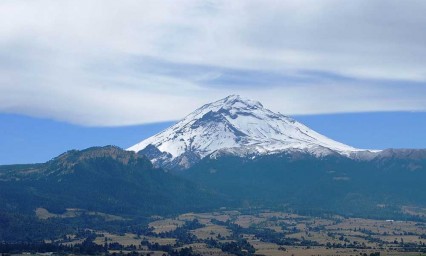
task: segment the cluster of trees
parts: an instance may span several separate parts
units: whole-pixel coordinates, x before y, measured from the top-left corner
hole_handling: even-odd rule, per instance
[[[205,225],[201,224],[197,219],[193,219],[195,220],[185,222],[185,224],[180,227],[179,227],[174,230],[158,234],[158,235],[154,234],[152,235],[157,236],[163,238],[175,238],[177,241],[175,246],[181,246],[187,244],[189,244],[202,241],[190,232],[192,230],[204,227]]]
[[[45,220],[38,219],[36,216],[17,213],[8,212],[0,210],[0,242],[14,243],[21,242],[28,242],[37,243],[46,240],[56,240],[64,237],[70,234],[79,234],[85,229],[102,230],[115,234],[134,233],[140,235],[148,235],[153,232],[148,226],[149,218],[141,217],[112,221],[107,221],[101,216],[85,214],[74,218],[53,218]]]
[[[167,253],[167,255],[172,256],[201,256],[201,255],[194,252],[192,248],[193,247],[187,247],[179,249],[174,249],[174,246],[170,245],[161,245],[157,243],[151,243],[147,240],[143,240],[140,245],[147,246],[148,250],[155,251],[162,251]]]
[[[42,220],[38,219],[34,216],[27,215],[18,213],[6,212],[0,210],[0,241],[7,242],[20,242],[37,241],[41,241],[45,239],[50,239],[60,237],[64,235],[74,231],[67,225],[60,225],[64,222],[59,219],[46,220]]]
[[[244,256],[253,255],[255,251],[254,247],[245,239],[242,236],[243,229],[238,225],[227,222],[225,223],[229,226],[232,226],[233,230],[231,237],[228,238],[236,241],[222,243],[210,238],[211,239],[199,239],[189,231],[204,227],[205,225],[201,224],[196,218],[194,220],[186,222],[183,226],[179,227],[172,231],[161,233],[157,235],[158,237],[169,238],[173,238],[177,239],[175,246],[167,245],[151,244],[147,241],[142,241],[142,245],[147,246],[150,250],[172,252],[170,251],[174,251],[173,248],[182,246],[186,244],[190,244],[200,242],[206,243],[209,247],[221,249],[224,253],[225,252],[240,256]],[[225,222],[221,222],[222,224]]]
[[[274,243],[284,247],[284,245],[291,246],[316,246],[320,245],[317,242],[309,240],[286,237],[284,233],[279,233],[273,230],[267,228],[263,228],[253,227],[244,228],[236,224],[229,221],[225,222],[215,220],[211,221],[216,224],[225,226],[232,231],[232,239],[239,239],[245,234],[250,234],[254,235],[259,239],[264,242]],[[293,232],[298,232],[298,230],[294,228]]]
[[[397,249],[399,250],[407,252],[415,252],[426,253],[426,244],[424,243],[423,243],[405,242],[404,243],[400,243],[401,247]]]
[[[235,242],[222,243],[220,247],[223,252],[227,252],[238,256],[242,256],[253,255],[255,252],[255,248],[249,243],[248,243],[246,239],[239,239]]]
[[[372,252],[374,253],[370,253],[369,255],[367,253],[363,253],[362,256],[376,256],[380,256],[380,252]]]
[[[37,243],[0,243],[0,252],[3,253],[13,254],[17,254],[25,252],[34,253],[44,253],[49,252],[65,254],[95,255],[102,254],[108,250],[104,246],[93,243],[93,239],[87,238],[82,243],[73,245],[65,245],[53,243],[47,243],[43,242]]]

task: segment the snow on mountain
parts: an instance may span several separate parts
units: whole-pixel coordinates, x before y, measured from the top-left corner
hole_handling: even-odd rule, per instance
[[[177,165],[183,168],[188,167],[198,160],[210,155],[214,157],[222,153],[245,155],[258,155],[276,153],[287,151],[300,151],[312,154],[318,157],[336,153],[347,156],[354,156],[363,154],[368,151],[351,147],[326,137],[314,131],[306,126],[287,116],[268,110],[259,102],[243,98],[237,95],[232,95],[225,98],[203,106],[196,110],[174,125],[163,131],[129,148],[129,150],[138,152],[144,150],[151,159],[155,165],[173,167]]]

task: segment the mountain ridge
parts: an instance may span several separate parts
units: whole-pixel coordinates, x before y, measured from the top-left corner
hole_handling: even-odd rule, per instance
[[[93,147],[82,150],[70,150],[45,163],[22,166],[18,165],[0,166],[0,199],[4,211],[15,211],[33,215],[35,209],[42,208],[55,212],[61,212],[68,208],[74,208],[97,211],[109,214],[129,215],[136,214],[157,214],[161,212],[166,213],[189,210],[195,210],[210,205],[209,201],[214,199],[219,202],[216,195],[183,178],[173,175],[162,169],[154,167],[147,157],[130,152],[115,146],[107,146],[103,147]],[[184,203],[188,200],[195,203],[189,206]]]

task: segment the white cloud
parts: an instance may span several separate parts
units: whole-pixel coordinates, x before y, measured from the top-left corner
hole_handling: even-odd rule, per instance
[[[260,100],[272,109],[288,114],[405,110],[426,111],[426,35],[426,3],[422,1],[312,1],[152,1],[31,1],[7,0],[0,3],[0,111],[45,117],[85,125],[125,125],[178,119],[204,103],[235,93]],[[258,77],[249,74],[267,74]],[[259,82],[266,77],[268,82]]]

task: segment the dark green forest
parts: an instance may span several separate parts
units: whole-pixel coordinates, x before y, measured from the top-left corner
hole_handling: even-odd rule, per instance
[[[426,207],[426,194],[424,188],[426,177],[426,158],[389,157],[364,161],[338,156],[319,158],[302,154],[294,155],[284,154],[270,155],[254,158],[225,156],[213,159],[207,157],[189,169],[181,171],[156,169],[146,157],[111,146],[68,151],[44,164],[0,166],[0,241],[39,241],[74,233],[83,228],[94,228],[116,232],[140,232],[148,217],[154,215],[165,216],[188,212],[206,212],[225,207],[229,209],[274,209],[312,215],[335,214],[384,219],[411,219],[424,222],[423,217],[407,215],[401,210],[402,206]],[[35,213],[37,208],[46,209],[50,214],[63,215],[69,208],[80,209],[78,215],[71,218],[57,218],[39,219]],[[121,219],[108,219],[109,214]]]

